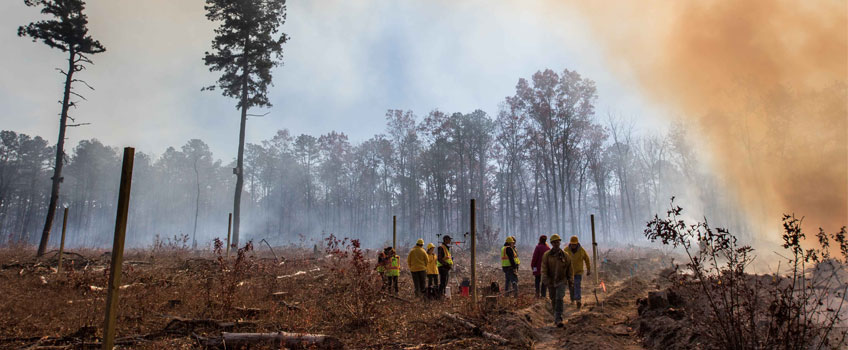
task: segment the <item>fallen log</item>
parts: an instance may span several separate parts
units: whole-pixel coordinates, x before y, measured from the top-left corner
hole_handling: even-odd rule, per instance
[[[453,320],[462,326],[471,330],[474,334],[479,335],[496,342],[502,345],[508,343],[507,339],[506,339],[499,335],[484,331],[479,327],[468,321],[464,320],[458,316],[450,313],[445,312],[444,315],[449,318]]]
[[[281,332],[267,333],[231,333],[223,332],[220,337],[205,338],[197,337],[202,346],[221,349],[240,348],[249,346],[266,345],[275,346],[279,348],[298,349],[344,349],[344,344],[335,337],[325,335]]]
[[[305,275],[308,273],[316,272],[320,271],[320,268],[316,268],[306,271],[299,271],[295,273],[287,275],[278,276],[275,278],[280,279],[289,278],[298,276]]]
[[[193,331],[197,328],[207,328],[223,330],[232,330],[238,326],[255,326],[255,322],[245,321],[241,321],[229,322],[210,319],[191,319],[180,317],[171,317],[171,321],[166,325],[163,331],[170,333],[176,333],[187,334]]]
[[[142,286],[145,284],[141,283],[136,283],[138,282],[130,284],[124,285],[123,285],[119,287],[120,290],[124,290],[127,289],[131,287]],[[90,291],[94,291],[98,292],[107,290],[106,289],[106,287],[101,287],[93,285],[90,285],[89,288]]]

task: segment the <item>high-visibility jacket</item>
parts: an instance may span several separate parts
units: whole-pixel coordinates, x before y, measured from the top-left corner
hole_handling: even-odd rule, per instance
[[[566,247],[564,250],[571,258],[571,263],[572,271],[574,275],[584,275],[584,263],[586,268],[587,269],[591,269],[590,259],[588,258],[588,254],[582,246],[578,246],[577,251],[572,251],[570,247]]]
[[[434,254],[428,254],[428,262],[426,267],[426,271],[428,275],[438,275],[437,262],[437,256]]]
[[[386,275],[390,277],[398,277],[400,273],[400,260],[399,256],[396,255],[392,257],[389,265],[387,269]]]
[[[513,257],[516,264],[516,265],[520,264],[520,260],[518,257],[517,252],[514,248],[505,246],[502,247],[501,255],[502,267],[508,267],[512,266],[508,256],[506,252],[507,252],[506,248],[512,249],[513,253]]]
[[[444,253],[444,259],[446,263],[447,264],[443,264],[437,260],[437,267],[441,267],[445,265],[450,266],[452,267],[453,263],[453,262],[450,250],[443,242],[438,249],[443,249]]]
[[[428,256],[426,251],[420,246],[414,246],[409,254],[407,261],[410,272],[425,271],[427,266]]]

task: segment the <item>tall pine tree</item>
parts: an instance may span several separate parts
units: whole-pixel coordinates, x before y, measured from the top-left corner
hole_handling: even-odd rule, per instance
[[[285,0],[206,0],[207,19],[221,23],[215,31],[216,35],[212,42],[212,52],[206,52],[204,60],[210,71],[222,71],[216,84],[203,89],[208,90],[221,89],[224,96],[235,98],[239,101],[236,106],[241,112],[237,165],[234,172],[237,177],[234,199],[232,245],[239,245],[240,201],[244,183],[243,172],[245,129],[249,109],[253,107],[271,107],[267,94],[267,87],[272,84],[272,68],[279,65],[282,58],[282,46],[289,39],[286,34],[279,31],[281,25],[285,22],[286,14]]]
[[[42,14],[54,17],[54,19],[38,21],[18,28],[18,35],[22,37],[30,37],[34,42],[40,40],[49,47],[58,49],[67,54],[67,68],[58,70],[65,76],[63,97],[61,103],[60,124],[50,198],[47,215],[37,253],[38,257],[43,255],[47,246],[51,229],[53,225],[62,177],[62,171],[64,160],[64,145],[66,128],[80,124],[68,124],[68,120],[75,122],[73,118],[68,115],[69,108],[76,106],[77,101],[71,101],[72,95],[79,98],[84,99],[80,94],[74,91],[73,86],[77,82],[91,88],[88,84],[81,80],[74,78],[74,74],[84,69],[86,64],[93,64],[87,55],[105,52],[105,47],[88,35],[87,18],[83,11],[85,7],[85,2],[81,0],[24,0],[26,6],[40,7]]]

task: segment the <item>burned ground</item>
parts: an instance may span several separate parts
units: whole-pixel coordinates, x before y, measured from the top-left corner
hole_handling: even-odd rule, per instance
[[[638,348],[640,342],[635,331],[636,300],[647,295],[652,277],[660,265],[668,263],[655,252],[625,250],[604,252],[605,259],[600,276],[609,292],[599,291],[604,306],[595,305],[591,277],[584,284],[586,306],[578,312],[566,304],[568,324],[562,329],[552,328],[549,301],[533,297],[533,278],[526,267],[520,273],[519,298],[498,297],[496,305],[485,305],[475,311],[468,297],[459,296],[457,285],[468,273],[468,256],[460,251],[456,256],[457,266],[451,285],[454,294],[451,300],[417,301],[412,295],[412,282],[406,273],[401,275],[399,297],[381,293],[379,278],[372,274],[373,259],[367,259],[367,273],[357,271],[355,254],[316,254],[310,249],[276,248],[281,254],[277,261],[269,251],[248,251],[240,260],[235,252],[228,258],[205,252],[139,250],[126,253],[121,284],[117,343],[127,348],[150,349],[173,348],[200,349],[225,332],[289,332],[327,335],[339,340],[349,349],[542,349],[565,344],[577,348]],[[56,254],[52,253],[37,262],[28,251],[3,251],[0,275],[0,348],[97,348],[102,330],[109,256],[100,251],[81,251],[68,254],[61,274],[56,273]],[[481,286],[488,287],[490,282],[504,283],[502,272],[493,264],[479,264],[478,274]],[[486,337],[484,333],[506,338],[506,344]],[[477,327],[469,328],[451,317],[456,317]],[[481,254],[481,260],[494,260],[486,254]],[[374,252],[361,252],[366,256],[374,256]]]

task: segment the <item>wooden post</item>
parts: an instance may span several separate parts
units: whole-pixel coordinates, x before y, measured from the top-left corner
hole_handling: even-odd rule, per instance
[[[599,274],[600,270],[598,264],[598,254],[597,250],[598,246],[596,240],[595,229],[595,225],[594,214],[590,215],[592,239],[592,253],[593,267],[595,270],[595,275],[594,279],[595,289],[599,284]]]
[[[476,264],[476,212],[475,199],[470,199],[470,224],[471,246],[471,288],[473,307],[475,310],[477,307],[478,297],[477,293]]]
[[[134,154],[134,148],[126,147],[124,151],[116,218],[113,246],[111,254],[110,277],[107,291],[106,308],[102,346],[102,350],[112,350],[114,346],[114,341],[116,330],[116,320],[118,301],[118,295],[121,279],[123,253],[125,238],[132,177]]]
[[[393,241],[392,248],[396,250],[394,251],[397,251],[396,236],[396,216],[393,216]]]
[[[67,223],[68,217],[68,211],[69,211],[67,207],[64,208],[63,222],[62,231],[58,256],[57,275],[61,273],[63,253],[65,240]]]
[[[229,213],[228,225],[227,242],[226,252],[226,256],[228,259],[230,252],[231,238],[232,218],[232,213]]]

